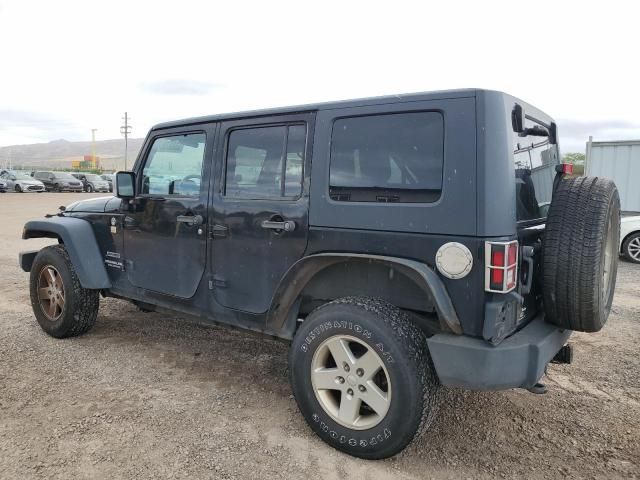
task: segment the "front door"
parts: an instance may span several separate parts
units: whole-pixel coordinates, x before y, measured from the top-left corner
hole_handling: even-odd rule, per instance
[[[145,153],[137,171],[137,197],[129,205],[124,220],[124,235],[125,267],[129,281],[135,286],[148,290],[187,299],[194,295],[205,269],[207,235],[206,230],[209,171],[207,159],[211,154],[214,131],[212,125],[202,129],[174,129],[150,138],[145,145]]]
[[[226,122],[221,125],[221,134],[225,147],[218,154],[216,165],[220,165],[214,192],[211,224],[213,286],[216,300],[226,307],[251,313],[264,313],[269,309],[272,297],[279,282],[289,268],[303,256],[307,242],[309,194],[308,190],[313,114],[297,114],[267,118]]]

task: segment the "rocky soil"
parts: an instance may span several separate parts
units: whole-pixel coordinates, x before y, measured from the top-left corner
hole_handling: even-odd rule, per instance
[[[27,287],[28,276],[17,267],[17,252],[47,242],[19,240],[24,220],[50,212],[80,196],[72,194],[0,194],[0,471],[0,478],[171,478],[252,479],[309,478],[341,479],[580,478],[640,478],[640,267],[621,261],[612,316],[600,334],[574,334],[575,356],[573,365],[551,365],[545,381],[550,390],[543,396],[518,390],[490,394],[449,390],[435,428],[400,455],[384,461],[364,461],[336,452],[315,437],[299,414],[287,382],[287,344],[238,331],[198,325],[179,315],[140,312],[127,302],[103,299],[96,327],[84,337],[57,341],[43,333],[32,316]]]

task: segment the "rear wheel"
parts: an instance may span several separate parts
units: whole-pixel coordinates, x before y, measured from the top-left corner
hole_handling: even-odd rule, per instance
[[[546,318],[551,323],[567,329],[589,332],[599,331],[607,321],[613,298],[616,282],[620,225],[620,205],[618,191],[614,183],[607,179],[596,177],[576,177],[560,181],[551,202],[545,232],[543,253],[544,261],[544,277],[543,296]]]
[[[622,251],[626,259],[632,262],[636,263],[640,263],[640,232],[636,232],[628,236],[625,240],[623,244]]]
[[[407,446],[415,436],[425,430],[431,423],[436,409],[439,385],[427,348],[425,335],[400,309],[381,300],[361,297],[348,297],[331,302],[318,308],[307,317],[294,338],[290,354],[290,375],[293,392],[302,414],[317,435],[334,448],[361,458],[376,459],[392,456]]]
[[[99,306],[99,291],[82,288],[72,264],[64,247],[60,245],[45,247],[37,254],[32,266],[30,276],[30,295],[33,310],[37,320],[43,330],[50,335],[57,338],[61,338],[79,335],[88,331],[95,323]]]

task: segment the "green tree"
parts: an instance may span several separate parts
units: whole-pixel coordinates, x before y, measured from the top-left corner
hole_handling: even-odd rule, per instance
[[[567,153],[563,155],[563,163],[566,163],[576,165],[584,165],[585,159],[585,154],[581,153],[573,152],[569,153]]]

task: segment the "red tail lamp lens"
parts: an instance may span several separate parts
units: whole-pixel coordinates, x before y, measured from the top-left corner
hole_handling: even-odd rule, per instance
[[[491,265],[492,266],[500,266],[500,267],[504,266],[504,248],[501,246],[492,246]]]
[[[502,290],[503,286],[504,276],[504,270],[502,269],[492,269],[491,272],[491,288],[494,289],[498,289]]]
[[[518,250],[517,243],[510,243],[508,247],[508,260],[507,265],[510,266],[515,264],[517,260],[517,252]]]
[[[485,285],[485,290],[492,292],[496,292],[505,293],[514,289],[517,283],[518,255],[518,241],[512,241],[510,242],[486,242],[485,259],[486,264]]]

